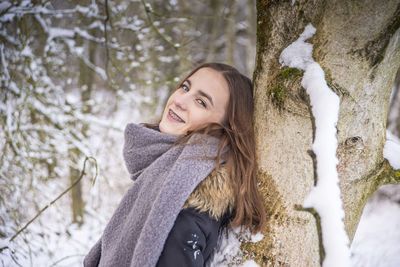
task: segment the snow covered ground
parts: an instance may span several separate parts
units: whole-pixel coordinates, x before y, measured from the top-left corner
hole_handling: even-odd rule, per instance
[[[385,185],[376,192],[365,207],[351,247],[352,257],[352,263],[354,267],[400,267],[400,185]]]

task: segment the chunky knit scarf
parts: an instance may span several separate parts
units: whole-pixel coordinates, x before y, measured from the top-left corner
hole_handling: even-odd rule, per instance
[[[218,138],[203,134],[194,134],[188,141],[186,145],[173,145],[178,136],[168,134],[137,124],[130,123],[125,127],[123,154],[126,166],[134,182],[122,199],[111,219],[105,228],[102,236],[86,256],[84,260],[84,267],[101,266],[136,266],[140,267],[155,266],[162,251],[165,242],[177,216],[189,195],[202,180],[210,174],[215,165],[215,161],[209,158],[217,154]]]

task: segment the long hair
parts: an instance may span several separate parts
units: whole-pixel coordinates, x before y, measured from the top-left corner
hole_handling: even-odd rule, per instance
[[[233,228],[242,225],[248,227],[252,233],[259,231],[263,228],[266,219],[266,215],[261,195],[257,187],[257,165],[255,151],[255,143],[253,119],[254,106],[253,95],[253,85],[251,80],[233,67],[222,63],[203,63],[195,68],[183,79],[180,82],[175,90],[179,89],[182,85],[184,81],[201,68],[210,68],[222,74],[228,85],[230,94],[227,107],[225,119],[222,123],[211,123],[204,127],[190,131],[185,135],[179,137],[176,143],[185,143],[193,133],[203,133],[215,136],[220,139],[216,161],[216,169],[220,168],[220,158],[224,156],[227,172],[232,182],[233,190],[235,197],[235,207],[229,223]],[[146,127],[157,128],[158,124],[143,123]],[[221,151],[227,152],[223,156]]]

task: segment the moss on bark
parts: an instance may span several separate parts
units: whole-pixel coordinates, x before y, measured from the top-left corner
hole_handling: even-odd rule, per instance
[[[286,209],[284,206],[282,197],[275,182],[271,176],[259,170],[258,174],[259,184],[260,191],[263,197],[267,216],[266,228],[262,230],[264,237],[261,241],[256,243],[246,242],[242,243],[241,248],[245,255],[245,259],[251,258],[262,266],[274,266],[276,265],[271,265],[275,259],[270,254],[273,249],[274,243],[273,231],[271,227],[276,224],[280,225],[284,225],[288,216]]]

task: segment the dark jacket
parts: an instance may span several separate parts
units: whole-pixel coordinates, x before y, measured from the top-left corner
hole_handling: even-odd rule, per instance
[[[219,235],[230,219],[234,208],[235,199],[233,193],[232,184],[227,174],[225,167],[217,171],[215,170],[198,185],[186,201],[174,224],[168,236],[162,253],[157,263],[157,267],[179,267],[204,266],[211,261],[216,248]]]

